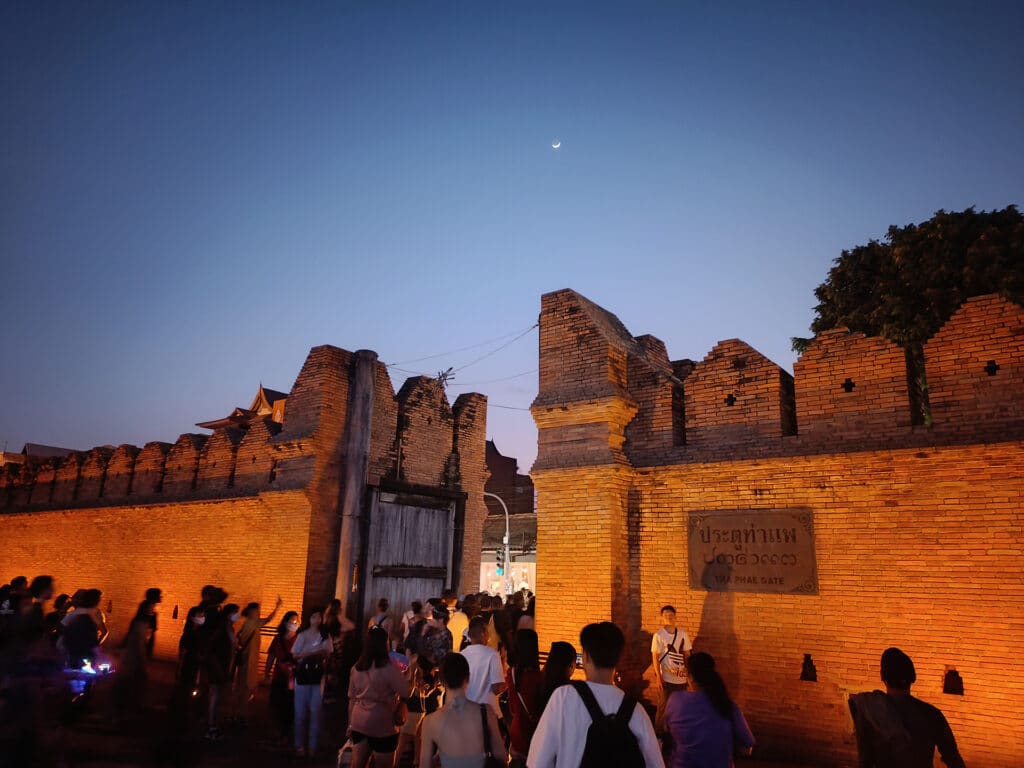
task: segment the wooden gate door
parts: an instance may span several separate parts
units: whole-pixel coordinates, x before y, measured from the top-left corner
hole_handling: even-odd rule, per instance
[[[376,601],[385,596],[389,601],[397,632],[401,615],[407,610],[413,599],[423,602],[432,597],[440,597],[442,591],[458,583],[461,566],[462,528],[461,519],[463,506],[458,498],[448,494],[439,495],[410,492],[389,492],[378,489],[370,489],[369,519],[366,540],[367,554],[363,593],[363,614],[367,621],[376,614]]]

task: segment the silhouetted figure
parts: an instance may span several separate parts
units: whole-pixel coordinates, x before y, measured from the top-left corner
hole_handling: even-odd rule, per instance
[[[960,755],[952,732],[945,718],[939,709],[910,695],[910,687],[916,680],[916,672],[912,660],[898,648],[889,648],[881,656],[881,678],[887,690],[850,695],[849,704],[854,721],[861,768],[931,768],[936,747],[944,763],[951,768],[964,768],[964,761]]]

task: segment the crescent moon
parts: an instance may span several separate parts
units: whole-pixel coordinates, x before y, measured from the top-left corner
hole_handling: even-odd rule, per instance
[[[557,140],[551,144],[552,148],[556,150],[560,148],[561,144],[561,140]]]

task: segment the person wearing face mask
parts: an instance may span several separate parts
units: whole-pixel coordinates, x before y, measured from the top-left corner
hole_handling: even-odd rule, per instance
[[[201,633],[206,623],[206,616],[201,607],[195,606],[188,611],[178,647],[179,651],[178,667],[172,703],[172,710],[175,716],[184,718],[191,702],[195,697],[199,689],[201,664]]]
[[[317,752],[322,706],[322,686],[326,659],[332,650],[333,646],[326,630],[322,625],[322,610],[315,610],[310,614],[308,627],[298,635],[292,647],[292,655],[296,662],[294,673],[294,701],[295,713],[294,732],[296,757],[314,756]]]
[[[294,684],[293,673],[296,663],[291,651],[296,641],[299,625],[299,618],[297,612],[289,611],[284,614],[267,654],[266,677],[271,679],[270,707],[273,720],[278,729],[281,740],[286,744],[291,742],[294,722]]]
[[[206,673],[209,686],[208,713],[208,729],[206,735],[207,740],[219,740],[222,736],[222,732],[218,725],[218,709],[227,692],[230,685],[237,642],[234,627],[240,618],[239,606],[232,603],[224,606],[214,617],[215,624],[212,628],[209,637],[209,645],[206,657]]]

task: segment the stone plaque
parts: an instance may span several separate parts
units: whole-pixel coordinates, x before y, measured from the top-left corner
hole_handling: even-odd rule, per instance
[[[688,545],[689,585],[691,589],[721,592],[747,592],[817,594],[818,588],[812,512],[807,509],[777,510],[753,510],[704,511],[688,513]]]

